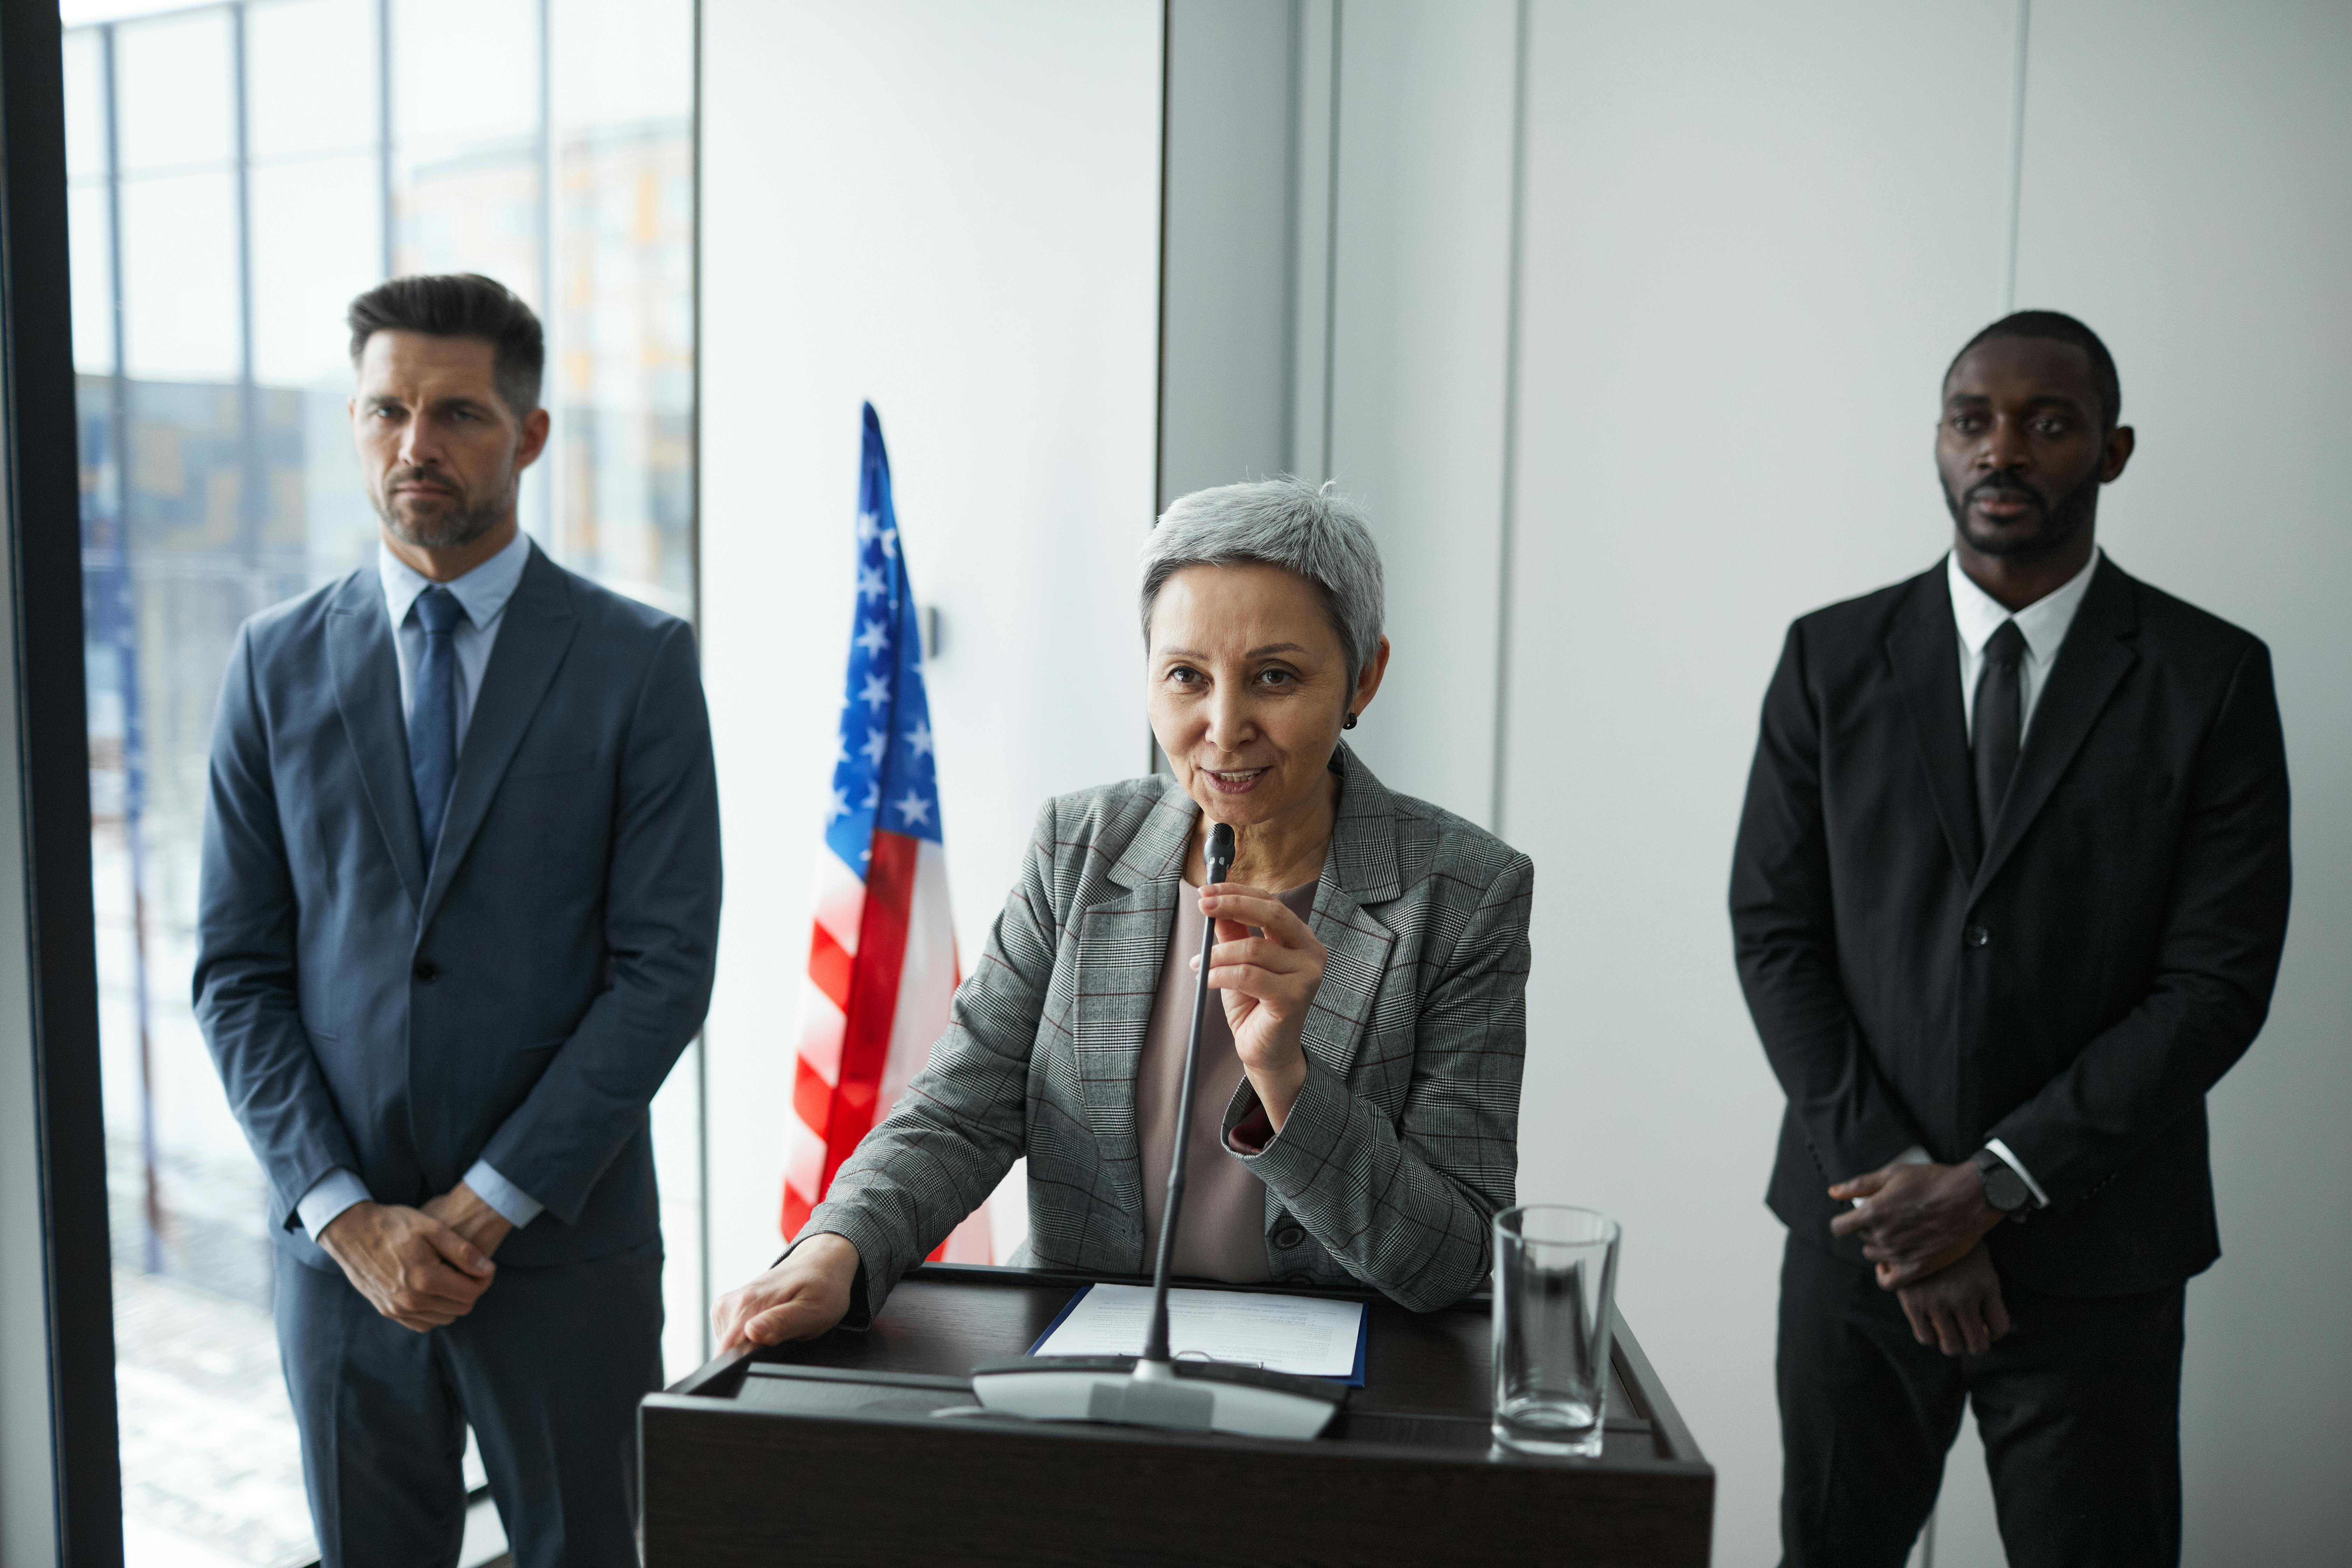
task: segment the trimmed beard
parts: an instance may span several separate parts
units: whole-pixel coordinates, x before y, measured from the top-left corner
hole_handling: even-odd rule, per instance
[[[461,548],[477,541],[494,528],[506,512],[505,505],[467,506],[464,496],[452,497],[453,504],[427,521],[412,525],[379,494],[374,498],[376,510],[385,527],[403,542],[420,549],[445,550]],[[386,479],[386,489],[406,476],[395,475]]]
[[[1998,479],[1983,481],[1957,498],[1946,488],[1947,505],[1962,537],[1979,553],[2000,559],[2027,562],[2058,553],[2094,520],[2102,479],[2099,467],[2095,464],[2079,483],[2052,502],[2044,503],[2041,496],[2021,484],[2000,482]],[[1969,525],[1969,501],[1981,493],[2029,496],[2042,510],[2043,525],[2029,537],[2014,539],[1982,540]]]

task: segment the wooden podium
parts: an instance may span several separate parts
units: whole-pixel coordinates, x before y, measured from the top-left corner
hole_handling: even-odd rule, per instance
[[[1320,1440],[1277,1442],[1130,1427],[1037,1423],[979,1415],[968,1381],[972,1366],[1023,1353],[1087,1279],[1052,1272],[930,1265],[908,1275],[871,1331],[722,1357],[640,1406],[645,1545],[647,1568],[844,1564],[1345,1565],[1489,1563],[1704,1565],[1708,1556],[1715,1477],[1620,1315],[1604,1458],[1543,1461],[1496,1451],[1490,1442],[1489,1307],[1483,1295],[1435,1314],[1413,1314],[1378,1296],[1330,1293],[1370,1302],[1365,1382]]]

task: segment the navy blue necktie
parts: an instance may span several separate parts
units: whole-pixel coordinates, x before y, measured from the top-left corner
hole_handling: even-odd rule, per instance
[[[457,682],[458,678],[453,632],[465,612],[454,594],[437,585],[428,588],[415,600],[415,613],[425,633],[425,651],[415,672],[408,730],[412,778],[427,864],[434,856],[447,805],[457,762]]]

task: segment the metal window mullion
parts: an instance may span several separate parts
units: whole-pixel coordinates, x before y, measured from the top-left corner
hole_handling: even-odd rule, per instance
[[[275,600],[277,584],[264,575],[263,548],[267,500],[267,478],[255,358],[253,257],[247,7],[245,0],[233,0],[228,8],[231,30],[239,343],[238,385],[240,425],[240,511],[241,539],[256,610]]]
[[[378,94],[378,169],[381,268],[383,277],[388,279],[394,274],[396,258],[394,163],[394,121],[392,49],[392,0],[376,0],[376,73]]]
[[[556,204],[558,197],[551,52],[552,0],[537,0],[538,151],[539,200],[537,206],[539,234],[538,280],[544,352],[541,405],[548,410],[551,426],[562,423],[556,389],[560,384],[559,326],[555,289]],[[537,466],[541,475],[536,507],[540,526],[535,531],[551,553],[562,559],[565,553],[557,536],[558,496],[563,467],[557,459],[558,432],[551,428],[549,442]],[[593,562],[571,562],[574,569],[593,569]]]

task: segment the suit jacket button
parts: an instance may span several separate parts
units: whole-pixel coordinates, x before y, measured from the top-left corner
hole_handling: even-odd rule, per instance
[[[1313,1277],[1304,1271],[1288,1276],[1285,1282],[1292,1287],[1309,1288],[1314,1284]]]
[[[439,978],[441,972],[439,966],[428,960],[419,959],[414,964],[412,973],[419,983],[432,984]]]
[[[1306,1234],[1301,1226],[1295,1225],[1286,1225],[1277,1229],[1271,1237],[1276,1248],[1287,1250],[1299,1247],[1306,1238]]]
[[[1983,925],[1972,924],[1966,927],[1963,932],[1963,940],[1967,946],[1973,948],[1981,948],[1988,945],[1990,939],[1989,931]]]

